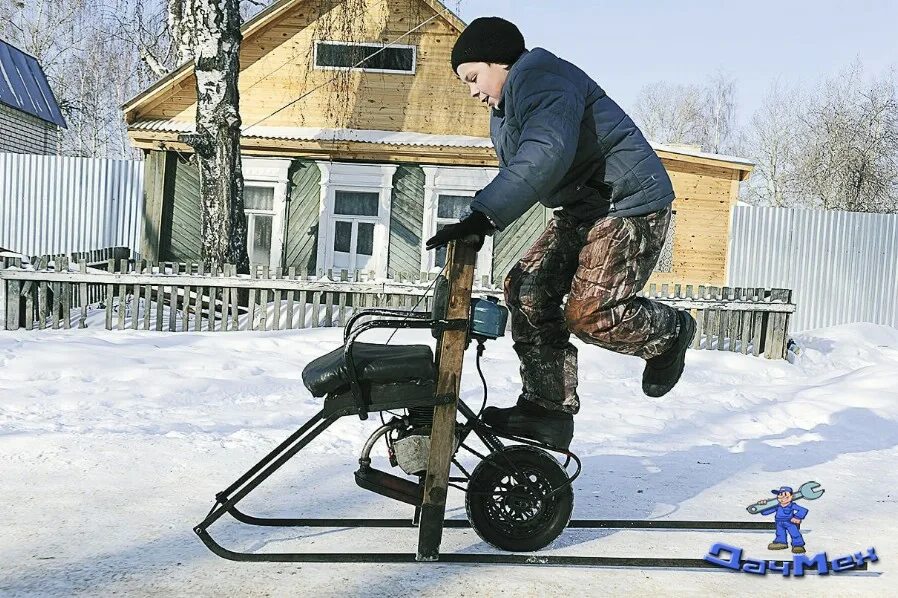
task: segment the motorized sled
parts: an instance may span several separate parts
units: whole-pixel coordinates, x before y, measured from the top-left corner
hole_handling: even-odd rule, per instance
[[[309,363],[303,372],[303,382],[312,395],[323,399],[322,409],[303,426],[216,497],[214,507],[194,530],[211,551],[227,559],[248,561],[315,562],[399,562],[432,561],[462,563],[553,564],[633,566],[709,566],[702,559],[632,558],[511,554],[536,551],[552,543],[566,527],[605,528],[768,529],[770,525],[757,522],[713,522],[601,520],[570,520],[573,506],[572,482],[580,472],[580,460],[571,451],[503,433],[488,426],[459,396],[464,351],[473,339],[477,344],[477,367],[482,379],[480,359],[486,341],[503,335],[509,313],[494,297],[471,300],[475,251],[467,242],[449,243],[446,273],[436,278],[431,312],[375,308],[358,310],[345,324],[343,346]],[[389,412],[389,419],[375,429],[362,448],[354,481],[362,488],[415,507],[407,519],[361,519],[261,518],[238,510],[238,503],[339,418],[353,415],[368,420],[369,414]],[[245,524],[275,527],[418,527],[418,545],[415,553],[309,552],[285,553],[250,553],[230,551],[217,543],[207,529],[226,513]],[[430,329],[437,342],[435,354],[429,345],[394,345],[357,342],[362,333],[375,328]],[[506,553],[439,553],[443,529],[471,526],[487,543]],[[447,492],[451,486],[464,492],[468,520],[444,520]],[[370,451],[381,440],[386,442],[390,463],[405,475],[392,474],[373,467]],[[456,457],[464,450],[480,462],[469,472]]]

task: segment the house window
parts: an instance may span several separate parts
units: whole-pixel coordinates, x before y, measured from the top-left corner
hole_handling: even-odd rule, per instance
[[[375,229],[379,221],[379,203],[380,197],[378,192],[367,192],[335,190],[334,194],[333,241],[333,260],[332,267],[336,269],[359,270],[370,271],[374,265],[374,239]]]
[[[251,264],[259,264],[270,265],[272,254],[272,238],[273,222],[275,217],[274,206],[274,186],[251,182],[247,182],[244,191],[244,210],[247,220],[247,232],[249,260]]]
[[[333,269],[335,273],[345,269],[349,273],[359,270],[367,273],[374,272],[376,277],[385,277],[387,272],[387,248],[389,244],[390,202],[392,192],[392,178],[396,167],[358,164],[347,164],[318,162],[322,173],[317,264],[320,272]]]
[[[244,190],[244,210],[247,220],[247,250],[250,263],[269,266],[275,268],[281,265],[286,203],[287,179],[290,160],[278,159],[242,158],[242,168],[245,181]]]
[[[314,49],[314,68],[323,69],[354,70],[403,74],[414,74],[416,66],[416,48],[412,46],[393,44],[386,48],[384,44],[372,43],[360,43],[329,41],[316,41]]]
[[[438,271],[445,266],[447,257],[447,247],[427,252],[424,242],[447,225],[457,222],[470,214],[470,204],[476,192],[486,186],[496,175],[498,170],[491,168],[441,167],[424,166],[425,187],[421,267],[422,271]],[[475,267],[475,282],[480,285],[485,275],[489,284],[492,280],[493,236],[486,236],[482,249],[478,252]]]

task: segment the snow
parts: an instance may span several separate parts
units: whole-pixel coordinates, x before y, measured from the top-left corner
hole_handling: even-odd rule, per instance
[[[302,385],[301,370],[312,359],[342,344],[341,328],[249,333],[169,333],[103,330],[99,311],[84,330],[0,332],[0,481],[0,595],[375,595],[506,595],[739,594],[782,591],[783,576],[707,571],[422,565],[253,564],[228,562],[210,553],[191,531],[211,507],[211,499],[321,407]],[[799,583],[817,596],[886,595],[898,537],[898,329],[861,323],[810,331],[795,337],[802,350],[793,363],[715,351],[690,351],[683,380],[668,396],[652,400],[640,392],[641,361],[573,341],[579,347],[581,411],[572,448],[584,459],[584,473],[575,483],[575,518],[763,520],[745,513],[745,506],[770,495],[769,489],[816,479],[827,492],[821,499],[802,503],[811,511],[803,528],[810,556],[825,550],[831,559],[875,546],[881,560],[864,573],[812,576]],[[410,517],[411,508],[356,488],[352,475],[360,446],[380,420],[343,418],[241,504],[254,515]],[[549,554],[701,558],[718,541],[745,548],[747,558],[790,558],[766,550],[769,532],[585,530],[565,532]],[[228,548],[257,551],[414,551],[417,530],[249,530],[224,518],[210,530]],[[491,404],[512,404],[520,382],[510,337],[488,342],[483,364]],[[447,529],[443,551],[490,551],[470,530]],[[472,349],[466,355],[461,398],[478,406],[482,397]],[[427,331],[398,331],[392,343],[434,343]],[[464,518],[463,497],[451,490],[448,516]],[[385,342],[390,330],[365,333],[365,341]]]

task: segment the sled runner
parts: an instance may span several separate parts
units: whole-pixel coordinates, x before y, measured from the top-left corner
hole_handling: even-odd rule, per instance
[[[420,562],[665,567],[711,567],[703,559],[637,558],[511,554],[536,551],[549,545],[567,528],[773,530],[770,522],[594,520],[571,520],[574,481],[581,471],[580,459],[569,450],[502,433],[481,422],[480,415],[459,399],[463,356],[472,339],[477,342],[477,368],[484,385],[484,406],[488,392],[479,363],[486,341],[503,335],[508,313],[496,298],[471,299],[476,251],[464,242],[449,243],[446,276],[436,278],[431,312],[373,308],[357,311],[345,324],[343,346],[307,364],[302,380],[313,396],[323,398],[322,410],[215,498],[213,509],[194,529],[207,547],[223,558],[241,561],[319,562]],[[375,430],[363,446],[355,479],[358,486],[415,508],[408,519],[261,518],[247,514],[236,508],[240,501],[341,417],[356,415],[362,418],[399,410]],[[274,527],[418,527],[417,552],[399,553],[342,552],[336,553],[242,553],[224,548],[211,537],[208,528],[226,514],[248,525]],[[375,328],[430,329],[436,340],[436,355],[429,345],[396,345],[356,342],[364,332]],[[439,553],[444,528],[472,527],[484,541],[504,552],[495,554]],[[444,520],[447,493],[450,487],[464,492],[468,521]],[[380,440],[386,441],[391,465],[402,469],[403,477],[372,467],[371,450]],[[456,457],[463,450],[480,461],[469,473]],[[475,437],[485,449],[471,446]]]

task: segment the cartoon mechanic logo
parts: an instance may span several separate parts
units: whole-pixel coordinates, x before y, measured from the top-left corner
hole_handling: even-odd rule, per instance
[[[823,495],[824,491],[817,482],[810,481],[800,486],[796,493],[790,486],[784,486],[771,490],[772,494],[776,495],[776,499],[761,499],[756,503],[748,506],[747,511],[752,514],[770,515],[775,512],[775,538],[768,546],[768,550],[781,550],[790,547],[787,540],[791,539],[792,553],[799,554],[805,553],[805,543],[800,530],[801,523],[809,513],[808,509],[796,503],[798,499],[814,500]]]
[[[796,492],[789,485],[770,490],[777,498],[763,499],[746,507],[749,514],[774,515],[776,536],[767,548],[771,550],[785,550],[791,541],[792,561],[746,558],[742,548],[721,542],[714,543],[708,551],[703,560],[726,569],[759,575],[778,573],[784,576],[803,577],[806,572],[815,572],[820,575],[867,569],[868,563],[876,563],[879,559],[874,547],[869,547],[865,552],[859,551],[829,559],[826,552],[819,552],[812,557],[806,555],[805,542],[800,529],[802,523],[809,513],[808,509],[796,503],[799,499],[814,500],[822,496],[825,492],[815,480],[801,485]]]

